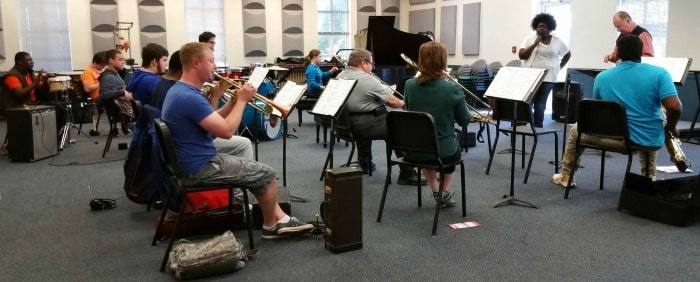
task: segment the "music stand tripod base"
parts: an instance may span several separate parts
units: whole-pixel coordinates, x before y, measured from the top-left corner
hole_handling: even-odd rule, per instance
[[[503,200],[496,202],[493,206],[493,208],[497,208],[502,206],[513,205],[521,206],[526,207],[538,209],[539,207],[534,204],[530,203],[529,202],[517,199],[513,196],[507,195],[503,195]]]

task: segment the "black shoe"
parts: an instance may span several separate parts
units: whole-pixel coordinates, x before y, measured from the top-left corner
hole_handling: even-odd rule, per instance
[[[99,136],[100,134],[100,132],[95,130],[90,130],[89,133],[90,136]]]
[[[371,164],[369,168],[368,169],[366,165],[360,165],[361,169],[362,167],[363,174],[370,174],[370,172],[372,172],[376,170],[376,164],[373,162],[371,162]]]
[[[418,185],[419,180],[421,185],[426,185],[427,181],[424,177],[412,170],[408,173],[400,173],[400,174],[397,180],[397,184],[402,185],[414,185],[412,186]]]
[[[453,200],[454,192],[452,191],[443,191],[442,196],[441,207],[451,207],[455,205],[456,203],[454,199]],[[433,196],[436,201],[438,201],[438,192],[433,192]]]

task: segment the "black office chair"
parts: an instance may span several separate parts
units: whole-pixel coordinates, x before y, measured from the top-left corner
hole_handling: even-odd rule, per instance
[[[493,99],[494,108],[493,119],[497,121],[496,128],[496,136],[493,145],[490,149],[489,160],[485,174],[489,174],[491,166],[497,145],[500,133],[512,134],[512,127],[504,128],[500,127],[502,121],[508,121],[512,124],[516,119],[514,112],[514,108],[517,104],[517,123],[526,122],[526,125],[516,126],[515,135],[521,135],[521,148],[522,152],[521,157],[521,167],[525,169],[525,136],[529,136],[533,137],[533,144],[531,149],[530,156],[526,171],[525,177],[523,183],[527,183],[532,163],[538,142],[538,136],[543,135],[553,134],[555,139],[554,142],[554,160],[559,160],[558,153],[558,132],[552,129],[536,128],[533,125],[533,114],[528,103],[520,101],[497,99]],[[554,165],[555,173],[558,173],[558,166]]]
[[[577,153],[572,163],[577,164],[583,151],[588,148],[602,151],[600,170],[599,190],[603,190],[604,175],[605,169],[605,156],[608,151],[627,155],[628,159],[626,169],[626,174],[630,172],[633,152],[637,151],[641,154],[647,154],[647,170],[644,175],[648,176],[648,155],[650,151],[657,151],[662,147],[650,147],[635,145],[630,139],[626,111],[625,107],[621,103],[614,101],[609,101],[586,99],[579,101],[577,107],[577,127],[578,135],[576,141]],[[624,142],[624,148],[618,148],[605,146],[595,143],[590,143],[582,140],[582,135],[618,140]],[[577,165],[574,165],[567,186],[564,198],[567,199],[569,194]]]
[[[387,137],[386,141],[387,147],[387,174],[381,201],[377,218],[377,223],[381,222],[383,211],[388,189],[391,182],[392,166],[396,164],[401,165],[405,165],[418,168],[424,168],[433,169],[439,171],[439,183],[438,199],[442,200],[444,174],[443,170],[444,166],[455,165],[459,164],[461,171],[461,185],[462,217],[466,217],[466,207],[464,163],[461,159],[456,162],[443,164],[439,156],[439,148],[436,131],[433,118],[429,113],[406,111],[393,111],[388,113],[387,122]],[[407,161],[403,158],[395,159],[391,159],[391,154],[396,148],[405,152],[425,153],[433,156],[438,165],[431,165]],[[432,229],[432,235],[436,236],[438,220],[442,202],[436,201],[436,206]],[[418,199],[418,207],[422,207],[421,186],[419,181],[417,185]],[[420,139],[415,137],[420,135]]]
[[[179,197],[179,208],[177,216],[161,266],[159,271],[163,272],[169,257],[169,254],[172,248],[177,235],[178,228],[187,202],[187,194],[189,193],[222,189],[221,184],[188,186],[184,185],[181,179],[185,176],[182,173],[179,161],[176,154],[175,148],[170,131],[166,124],[159,119],[155,119],[154,124],[161,150],[167,169],[169,176],[177,195],[169,195],[165,202],[169,202],[171,196],[175,196]],[[251,212],[249,206],[248,192],[243,191],[244,205],[248,234],[250,250],[254,250],[254,241],[252,231],[252,227]],[[230,217],[233,217],[234,197],[234,186],[228,186],[229,194],[229,205],[228,209]],[[161,215],[160,220],[155,233],[157,235],[162,227],[168,208],[164,208]],[[157,239],[155,234],[152,244],[154,246]],[[234,221],[230,220],[233,228]]]
[[[352,144],[351,150],[347,160],[341,167],[346,167],[351,165],[354,154],[356,147],[356,141],[351,131],[350,114],[344,106],[338,115],[338,116],[333,122],[333,128],[331,132],[331,138],[335,138],[336,141],[342,140],[346,142],[346,147],[350,144]],[[323,169],[321,173],[320,180],[324,179],[326,169],[330,166],[331,170],[333,167],[333,162],[334,146],[336,142],[331,144],[325,161]],[[371,177],[372,172],[370,168],[369,174]]]

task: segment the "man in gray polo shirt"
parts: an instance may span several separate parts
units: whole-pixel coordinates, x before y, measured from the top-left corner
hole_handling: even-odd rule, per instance
[[[354,79],[358,81],[347,100],[346,107],[350,114],[352,133],[357,140],[358,154],[358,160],[365,174],[376,168],[372,160],[372,140],[386,140],[386,127],[387,107],[400,109],[404,107],[404,102],[393,95],[393,90],[383,84],[370,74],[373,67],[373,60],[372,55],[367,49],[356,49],[351,52],[348,61],[348,67],[336,77],[340,79]],[[409,167],[401,166],[397,183],[403,185],[416,185],[419,180],[425,184],[425,180]],[[396,156],[402,156],[402,152],[396,151]]]

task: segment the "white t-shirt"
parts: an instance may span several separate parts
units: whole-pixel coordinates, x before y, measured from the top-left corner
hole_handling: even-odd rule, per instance
[[[559,71],[560,71],[560,64],[562,57],[569,52],[569,48],[562,40],[553,35],[550,44],[546,45],[541,42],[535,48],[530,56],[523,65],[525,67],[544,69],[549,70],[544,80],[546,82],[555,82]],[[525,39],[521,45],[521,48],[526,49],[534,43],[537,36],[538,35],[534,34]]]

